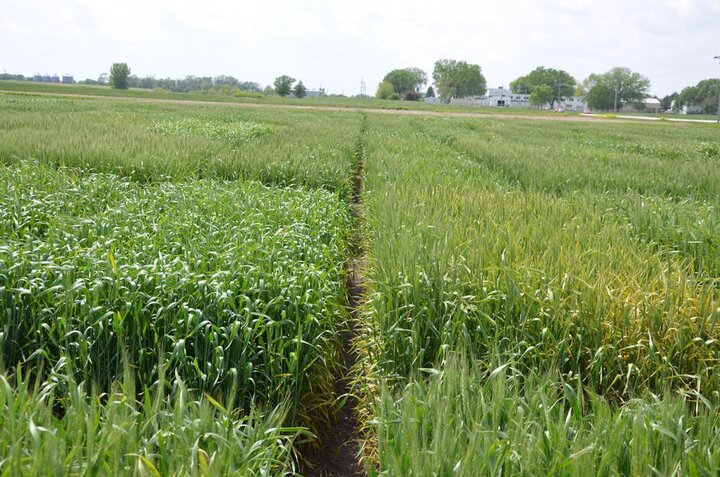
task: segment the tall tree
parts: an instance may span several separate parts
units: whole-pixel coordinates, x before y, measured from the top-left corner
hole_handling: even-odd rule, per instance
[[[286,75],[283,75],[276,78],[274,82],[274,88],[276,93],[282,97],[284,97],[290,94],[293,84],[296,80],[290,76]]]
[[[574,95],[577,83],[577,80],[564,70],[558,70],[541,66],[536,68],[525,76],[521,76],[509,84],[512,92],[518,94],[532,94],[537,87],[544,86],[550,90],[551,94],[546,102],[554,108],[555,102]],[[548,98],[547,92],[544,88],[540,96],[544,98]]]
[[[607,110],[611,109],[616,112],[627,104],[641,101],[647,96],[651,81],[644,76],[627,68],[621,67],[616,67],[602,74],[591,74],[584,83],[588,105],[592,108]]]
[[[293,91],[296,98],[300,98],[300,99],[305,97],[307,93],[307,89],[304,85],[302,81],[300,80],[294,88]]]
[[[535,106],[541,106],[545,104],[549,103],[553,105],[556,93],[547,85],[541,84],[533,87],[532,91],[529,99],[531,104]]]
[[[419,68],[415,67],[409,67],[405,69],[414,74],[416,84],[414,90],[419,91],[428,82],[428,78],[427,73],[423,70]]]
[[[433,78],[443,101],[447,102],[454,97],[465,97],[477,95],[483,95],[486,91],[486,82],[485,78],[482,74],[480,66],[475,64],[469,64],[464,61],[442,59],[436,61],[433,73]]]
[[[112,88],[119,89],[127,89],[130,73],[130,69],[126,63],[114,63],[111,67],[110,72],[109,81]]]
[[[383,78],[383,82],[387,82],[393,85],[394,91],[403,97],[408,91],[419,91],[419,89],[427,83],[427,74],[419,68],[409,67],[410,68],[396,69],[391,71]]]
[[[585,100],[590,108],[600,110],[613,110],[614,106],[614,90],[611,82],[603,80],[599,74],[591,74],[583,83]]]

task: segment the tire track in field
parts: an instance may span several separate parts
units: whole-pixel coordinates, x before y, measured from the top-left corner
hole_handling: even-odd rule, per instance
[[[362,232],[360,224],[363,212],[362,199],[364,168],[365,145],[367,130],[367,115],[362,114],[360,133],[354,146],[354,168],[352,180],[351,209],[354,225],[354,232],[351,245],[351,255],[346,266],[346,286],[348,297],[348,312],[349,320],[341,333],[342,349],[342,375],[337,378],[335,388],[340,404],[336,422],[328,428],[320,438],[320,449],[305,456],[312,466],[302,474],[307,477],[361,477],[365,475],[359,462],[359,458],[361,447],[356,416],[357,400],[353,393],[351,372],[357,360],[357,356],[352,347],[356,332],[356,323],[359,318],[359,310],[364,300],[366,288],[363,272],[365,265]]]

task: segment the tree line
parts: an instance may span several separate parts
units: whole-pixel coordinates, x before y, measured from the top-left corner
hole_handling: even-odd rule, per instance
[[[640,104],[649,95],[650,79],[625,67],[615,67],[604,73],[593,73],[581,83],[564,70],[539,66],[525,75],[518,77],[509,84],[513,94],[528,94],[530,104],[537,106],[548,104],[553,107],[564,98],[575,96],[583,97],[591,109],[617,111],[629,104]],[[442,59],[435,62],[429,86],[429,76],[421,68],[411,67],[395,69],[387,73],[377,88],[376,97],[380,99],[420,101],[425,97],[439,96],[442,102],[449,103],[451,99],[485,95],[487,88],[487,83],[480,66],[460,60]],[[97,80],[87,79],[80,84],[106,84],[119,89],[136,88],[162,90],[174,92],[200,92],[242,96],[259,96],[273,94],[302,98],[307,95],[307,89],[303,83],[288,75],[282,75],[276,78],[273,85],[262,89],[259,83],[240,80],[232,76],[201,77],[190,75],[182,79],[143,77],[132,75],[127,63],[113,63],[109,75],[103,74]],[[679,111],[686,106],[693,106],[700,112],[712,114],[717,112],[720,90],[720,79],[710,78],[660,99],[663,109]],[[5,73],[0,75],[0,80],[32,81],[31,77]],[[427,90],[422,91],[427,84]]]
[[[125,89],[131,87],[152,89],[159,88],[166,89],[174,92],[213,91],[230,93],[234,91],[247,92],[261,94],[277,94],[283,97],[293,93],[296,98],[306,97],[307,89],[301,80],[296,83],[296,79],[288,75],[281,75],[274,80],[274,88],[269,86],[263,91],[258,83],[253,82],[241,81],[231,76],[202,77],[188,76],[183,80],[162,79],[158,80],[152,77],[139,78],[131,75],[131,71],[126,63],[114,63],[110,68],[109,83],[112,88]]]
[[[157,89],[175,92],[197,92],[202,91],[207,92],[213,90],[230,93],[234,91],[241,91],[261,93],[262,91],[258,83],[247,81],[242,81],[232,76],[221,75],[213,77],[200,77],[189,75],[183,79],[161,78],[156,78],[152,76],[139,77],[131,74],[131,70],[126,63],[115,63],[111,66],[108,81],[111,87],[119,89],[135,88],[148,89]],[[97,82],[85,79],[84,84],[97,84],[103,81],[102,76]]]
[[[539,66],[527,74],[519,77],[510,83],[511,93],[529,95],[530,104],[536,106],[548,104],[553,108],[562,99],[574,96],[583,97],[591,109],[617,111],[630,104],[640,107],[649,94],[650,80],[645,76],[626,67],[615,67],[603,73],[593,73],[581,83],[564,70]],[[414,67],[395,69],[386,74],[376,91],[376,97],[380,99],[391,99],[420,100],[424,97],[435,97],[436,93],[446,104],[450,99],[484,95],[487,91],[485,78],[479,65],[463,61],[443,59],[436,61],[432,76],[433,82],[424,94],[420,91],[428,82],[428,75],[421,69]],[[695,105],[707,113],[717,113],[720,89],[720,79],[708,79],[661,99],[662,108],[678,110],[687,105]]]
[[[479,65],[457,60],[440,59],[436,62],[432,76],[435,86],[441,99],[445,102],[449,102],[451,98],[483,95],[486,91],[486,80]],[[421,68],[408,67],[390,71],[378,86],[376,97],[380,99],[391,99],[420,100],[423,96],[421,90],[428,82],[428,76]],[[424,96],[429,97],[435,97],[435,90],[431,84]]]
[[[163,90],[173,92],[206,92],[214,90],[218,92],[228,92],[237,91],[263,93],[263,90],[258,82],[244,81],[232,76],[220,75],[212,77],[188,75],[181,79],[165,78],[156,78],[152,76],[139,77],[131,74],[131,70],[126,63],[114,63],[110,70],[110,75],[103,73],[96,79],[88,78],[77,83],[85,85],[109,85],[114,88],[121,89],[133,88]],[[21,74],[6,74],[0,74],[0,80],[33,81],[33,77],[27,77]]]

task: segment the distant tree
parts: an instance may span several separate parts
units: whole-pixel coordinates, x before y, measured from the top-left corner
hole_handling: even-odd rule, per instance
[[[428,88],[425,96],[428,98],[434,98],[435,96],[435,92],[432,86],[429,86]]]
[[[266,96],[274,95],[275,93],[275,91],[273,87],[269,85],[267,85],[263,91],[263,94]]]
[[[307,89],[302,82],[303,81],[298,81],[297,85],[294,87],[293,91],[296,98],[303,98],[305,97],[307,93]]]
[[[447,103],[453,98],[457,96],[457,88],[453,84],[450,75],[441,72],[435,80],[439,95],[442,102]]]
[[[584,82],[586,100],[591,108],[605,110],[611,109],[616,112],[624,105],[640,102],[646,97],[651,83],[646,77],[627,68],[621,67],[616,67],[602,74],[591,74]]]
[[[245,81],[239,81],[237,85],[237,88],[244,91],[249,91],[262,92],[262,90],[260,86],[257,82]]]
[[[238,87],[238,81],[236,77],[223,75],[219,75],[213,78],[213,84],[217,87],[221,86]]]
[[[130,73],[130,69],[126,63],[114,63],[111,68],[110,71],[109,81],[112,88],[119,89],[127,89],[128,87]]]
[[[583,81],[584,98],[589,107],[595,110],[603,110],[607,111],[614,109],[614,90],[610,82],[601,80],[600,75],[596,74],[592,74]]]
[[[390,83],[385,81],[379,84],[375,95],[377,99],[388,99],[395,91],[393,85]]]
[[[383,82],[387,82],[393,85],[394,91],[403,97],[408,91],[419,91],[422,86],[427,83],[427,74],[419,68],[409,67],[410,68],[396,69],[391,71],[384,77]]]
[[[415,81],[415,86],[414,91],[420,91],[423,86],[428,83],[428,78],[427,73],[423,70],[419,68],[415,67],[409,67],[405,69],[414,75]]]
[[[433,78],[443,101],[448,102],[453,97],[466,97],[476,95],[483,95],[486,91],[486,82],[485,78],[482,74],[480,66],[475,64],[469,64],[464,61],[450,60],[443,59],[436,61],[433,73]]]
[[[680,108],[686,105],[696,105],[702,108],[706,114],[713,114],[717,112],[718,102],[718,95],[720,92],[720,79],[706,79],[699,82],[697,85],[684,88],[678,96],[677,104]]]
[[[276,93],[282,97],[287,96],[291,91],[292,85],[296,80],[290,76],[286,75],[283,75],[276,78],[274,82],[274,89]]]
[[[531,86],[528,80],[527,75],[523,76],[517,78],[510,83],[510,89],[512,93],[517,94],[531,94]]]
[[[661,99],[661,107],[665,110],[669,110],[673,107],[673,102],[677,100],[678,96],[679,96],[677,92],[675,92],[670,95],[667,95]]]
[[[24,75],[20,74],[12,74],[2,73],[4,74],[0,74],[0,80],[27,81],[31,81],[34,79],[31,77],[26,78]]]
[[[156,80],[153,76],[147,76],[145,77],[140,79],[138,87],[143,88],[149,89],[153,89],[156,85],[157,81]]]
[[[550,103],[551,107],[555,107],[555,102],[573,95],[576,89],[577,81],[570,74],[563,70],[558,70],[551,68],[546,68],[542,66],[536,68],[525,76],[521,76],[509,84],[512,92],[518,94],[532,94],[535,89],[540,86],[547,86],[552,94],[551,98],[545,102]],[[545,90],[539,95],[545,98],[548,97]]]
[[[556,93],[547,85],[541,84],[539,85],[534,85],[530,94],[530,103],[534,106],[540,106],[544,104],[550,103],[553,108],[556,97]]]
[[[97,82],[99,84],[104,85],[108,83],[108,75],[107,73],[103,73],[99,75]]]

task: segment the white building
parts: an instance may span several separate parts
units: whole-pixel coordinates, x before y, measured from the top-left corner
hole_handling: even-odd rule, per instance
[[[320,88],[317,90],[307,90],[306,92],[306,96],[304,97],[311,98],[326,97],[327,95],[324,88]]]
[[[660,100],[656,98],[648,97],[643,102],[646,111],[651,112],[658,113],[663,111],[662,105]]]
[[[530,95],[513,93],[509,90],[502,87],[496,88],[489,88],[485,96],[479,96],[464,98],[453,98],[449,104],[475,106],[498,107],[530,107],[529,98]]]
[[[645,112],[658,113],[663,111],[661,101],[656,98],[647,97],[638,104],[632,103],[627,104],[621,108],[621,112]]]
[[[306,89],[304,98],[314,98],[325,97],[327,96],[326,92],[324,88],[320,88],[317,90],[307,90]],[[294,91],[295,90],[291,90],[290,97],[296,97]]]
[[[529,94],[517,94],[501,86],[497,88],[489,88],[486,94],[483,98],[482,103],[483,106],[498,107],[530,107]]]
[[[587,103],[584,97],[572,96],[574,97],[564,98],[558,102],[558,106],[566,111],[581,112],[589,110]]]
[[[496,88],[489,88],[485,96],[470,97],[466,98],[453,98],[449,103],[456,105],[493,107],[523,108],[527,108],[531,107],[529,94],[518,94],[502,87]],[[587,109],[587,104],[583,97],[572,97],[568,98],[564,98],[554,106],[568,111],[583,111]],[[551,105],[547,104],[542,107],[548,110]]]

